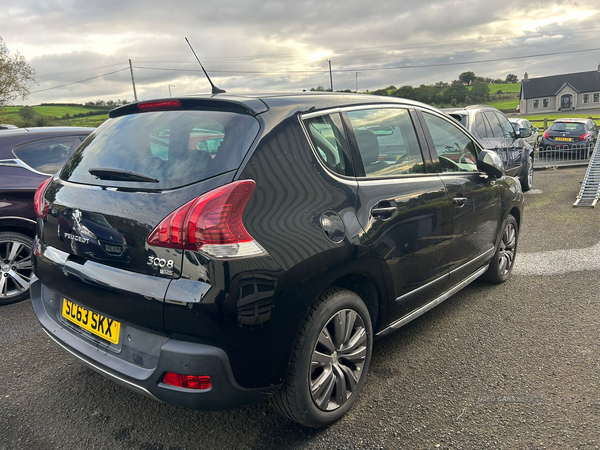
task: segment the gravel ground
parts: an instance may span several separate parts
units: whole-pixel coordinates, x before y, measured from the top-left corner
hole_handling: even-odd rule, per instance
[[[600,343],[599,339],[600,295],[600,209],[576,209],[572,208],[585,168],[535,172],[535,190],[526,194],[526,209],[514,274],[506,284],[495,286],[476,281],[445,303],[375,344],[371,369],[364,390],[352,410],[342,420],[325,430],[309,430],[296,425],[277,415],[266,402],[231,412],[203,413],[159,403],[129,391],[84,367],[55,344],[41,331],[28,301],[0,308],[0,375],[0,449],[95,449],[290,448],[531,449],[596,449],[600,447]]]

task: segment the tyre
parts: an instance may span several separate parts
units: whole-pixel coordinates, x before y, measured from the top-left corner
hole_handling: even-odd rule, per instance
[[[273,396],[272,403],[278,411],[292,420],[305,426],[317,428],[329,425],[342,417],[355,401],[365,381],[371,357],[373,336],[372,324],[368,310],[361,298],[352,292],[344,289],[332,288],[323,293],[309,311],[300,328],[295,342],[287,375],[283,385],[278,393]]]
[[[527,192],[532,188],[533,182],[533,158],[531,155],[528,159],[526,166],[526,170],[524,176],[520,179],[522,190],[523,192]]]
[[[33,242],[31,238],[23,234],[11,232],[2,232],[0,235],[0,305],[4,305],[24,300],[29,296],[29,285],[33,270],[31,255]]]
[[[513,268],[516,255],[518,240],[518,225],[515,218],[511,215],[509,215],[504,225],[500,242],[488,269],[482,277],[486,281],[499,284],[508,280]]]

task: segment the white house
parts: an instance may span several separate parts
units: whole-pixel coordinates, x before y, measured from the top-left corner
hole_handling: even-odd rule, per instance
[[[598,70],[533,78],[529,79],[528,74],[525,74],[521,83],[519,110],[520,114],[527,114],[575,111],[590,109],[600,109],[600,64]]]

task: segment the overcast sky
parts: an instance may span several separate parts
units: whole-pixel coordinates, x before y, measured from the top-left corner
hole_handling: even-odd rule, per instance
[[[84,102],[89,100],[134,99],[127,59],[132,59],[139,99],[168,97],[170,84],[173,96],[209,92],[209,87],[183,37],[188,37],[216,85],[230,92],[267,91],[299,91],[320,85],[329,87],[328,58],[332,61],[334,89],[355,89],[358,71],[358,89],[362,91],[389,86],[428,84],[456,79],[461,72],[469,70],[480,76],[499,78],[515,72],[520,80],[526,70],[531,77],[597,69],[600,62],[600,2],[596,0],[561,1],[485,0],[306,1],[210,0],[102,0],[3,0],[0,18],[0,34],[11,52],[20,51],[35,70],[38,84],[30,87],[32,93],[27,101],[15,100],[15,104],[38,104],[44,102]],[[98,76],[98,78],[64,87],[54,87]],[[562,53],[541,57],[528,57],[547,53]]]

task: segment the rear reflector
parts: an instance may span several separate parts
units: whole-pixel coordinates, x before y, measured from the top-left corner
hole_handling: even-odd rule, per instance
[[[184,375],[174,373],[170,372],[167,372],[164,377],[162,381],[166,384],[179,387],[185,388],[187,389],[204,390],[211,388],[211,383],[210,376]]]
[[[151,233],[147,241],[149,245],[171,248],[185,249],[202,252],[211,257],[222,258],[237,258],[261,255],[267,253],[253,238],[244,227],[242,220],[244,209],[255,188],[256,184],[253,180],[243,180],[227,184],[202,195],[180,207],[164,219]]]
[[[158,111],[169,110],[180,109],[181,105],[180,100],[169,100],[165,101],[160,101],[144,102],[137,105],[140,111]]]
[[[52,180],[52,176],[40,184],[34,195],[34,209],[37,216],[41,218],[46,218],[49,208],[49,204],[44,198],[44,194],[47,187]]]

